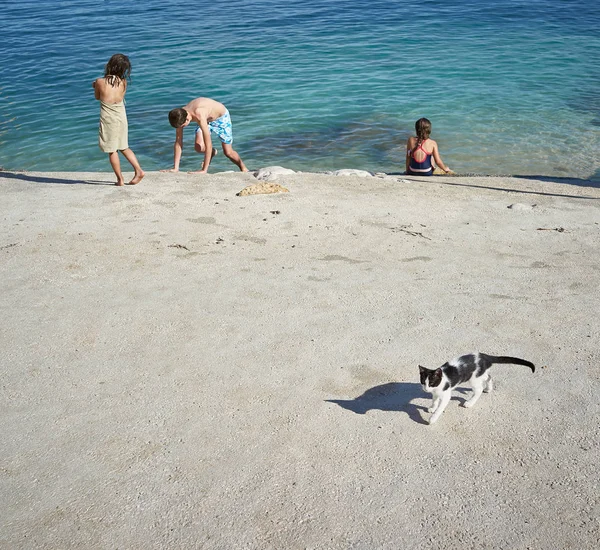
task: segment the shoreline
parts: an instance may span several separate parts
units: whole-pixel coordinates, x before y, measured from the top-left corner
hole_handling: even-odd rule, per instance
[[[540,548],[593,547],[598,537],[597,494],[600,334],[599,187],[529,178],[279,173],[259,180],[250,173],[224,172],[205,175],[148,172],[140,185],[116,187],[112,172],[0,172],[0,193],[4,206],[0,255],[4,323],[0,336],[4,356],[0,464],[0,545],[12,548],[150,547],[189,548],[415,548],[440,540],[443,548],[525,546]],[[536,364],[535,374],[520,366],[496,365],[493,370],[495,389],[469,410],[461,406],[469,392],[459,388],[438,423],[428,426],[430,398],[419,385],[418,364],[432,367],[471,351],[520,357]],[[279,184],[289,192],[236,197],[243,188],[262,182]]]
[[[274,165],[256,169],[250,169],[248,174],[261,181],[268,181],[290,176],[305,177],[345,177],[370,178],[390,180],[401,180],[429,182],[445,182],[449,180],[460,182],[470,182],[488,179],[502,180],[515,183],[516,188],[519,181],[551,184],[568,185],[593,189],[600,188],[600,179],[590,178],[581,178],[570,176],[554,176],[518,174],[494,174],[472,173],[436,174],[429,176],[406,175],[403,171],[391,172],[375,172],[359,169],[347,169],[316,171],[312,172],[294,170],[284,167]],[[108,170],[102,171],[55,171],[13,170],[0,168],[0,177],[6,179],[23,179],[27,177],[34,181],[42,183],[60,179],[77,183],[86,179],[97,179],[97,183],[106,183],[106,179],[114,178],[114,173]],[[228,170],[211,172],[206,175],[200,175],[183,170],[176,173],[167,173],[159,171],[144,171],[148,176],[160,179],[165,176],[197,178],[241,174],[236,170]],[[122,174],[130,174],[133,170],[125,170]],[[144,178],[142,185],[147,182]]]

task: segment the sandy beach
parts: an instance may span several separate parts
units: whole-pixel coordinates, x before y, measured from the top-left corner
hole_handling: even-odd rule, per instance
[[[115,187],[112,173],[34,173],[0,171],[2,226],[0,243],[2,379],[0,397],[0,548],[256,549],[597,549],[600,538],[599,436],[600,354],[600,188],[582,180],[518,177],[416,177],[383,174],[370,176],[289,173],[270,178],[290,192],[270,195],[236,196],[244,187],[258,182],[252,174],[225,172],[206,176],[149,172],[139,186]],[[469,410],[461,406],[471,390],[459,389],[436,425],[428,425],[430,398],[419,385],[418,364],[433,367],[469,351],[520,357],[536,363],[536,373],[516,364],[493,366],[495,389]]]

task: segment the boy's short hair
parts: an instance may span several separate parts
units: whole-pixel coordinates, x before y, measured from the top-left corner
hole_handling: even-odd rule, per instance
[[[186,110],[182,108],[177,108],[170,111],[168,117],[169,117],[169,121],[172,127],[177,128],[181,127],[185,123],[187,119],[188,114]]]

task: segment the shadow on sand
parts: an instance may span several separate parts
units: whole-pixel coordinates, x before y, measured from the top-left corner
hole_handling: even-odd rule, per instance
[[[586,179],[566,177],[558,177],[540,176],[536,175],[532,176],[515,175],[511,177],[519,179],[526,179],[546,182],[572,185],[581,187],[600,188],[600,174],[595,174],[592,179]]]
[[[504,192],[518,193],[522,194],[538,196],[548,196],[570,198],[588,200],[600,200],[596,197],[581,195],[573,195],[538,191],[524,190],[482,185],[477,185],[465,183],[445,181],[439,181],[437,176],[430,177],[420,179],[413,176],[407,176],[402,172],[387,173],[388,176],[402,176],[411,178],[411,181],[427,183],[435,182],[444,185],[460,187],[468,187],[476,189],[486,189]],[[511,176],[505,176],[517,179],[530,180],[571,185],[579,187],[586,187],[596,189],[600,188],[600,182],[575,178],[567,178],[540,176],[524,176],[515,175]],[[455,176],[461,178],[473,177],[494,179],[502,176],[464,175],[458,174]]]
[[[419,412],[420,410],[426,412],[426,407],[412,404],[411,401],[417,398],[429,397],[424,392],[420,384],[416,383],[396,382],[392,382],[372,387],[367,390],[361,395],[351,400],[344,400],[330,399],[325,401],[334,403],[345,409],[353,412],[357,414],[364,414],[371,410],[378,410],[396,412],[404,412],[414,421],[421,424],[428,424]]]
[[[420,383],[392,382],[372,387],[361,395],[351,400],[344,400],[330,399],[324,401],[336,404],[345,409],[361,415],[371,410],[378,410],[394,412],[404,412],[415,422],[421,424],[428,424],[429,414],[427,410],[431,403],[431,395],[424,392]],[[458,401],[462,406],[467,399],[464,395],[471,392],[466,388],[460,387],[453,390],[461,395],[452,396],[452,401]],[[426,406],[411,404],[415,398],[426,398]],[[424,415],[418,411],[425,413]]]
[[[586,195],[573,195],[558,193],[524,190],[519,190],[507,188],[467,184],[450,182],[439,182],[445,185],[462,187],[481,188],[498,191],[523,194],[525,195],[544,196],[558,197],[585,200],[599,200],[598,198]],[[556,179],[548,179],[549,182],[556,182]],[[598,187],[592,184],[587,187]],[[534,178],[528,178],[522,177],[522,179],[536,179]],[[518,177],[517,175],[512,177]]]
[[[29,174],[4,171],[0,171],[0,178],[15,179],[35,183],[66,184],[76,184],[99,185],[107,185],[114,186],[114,183],[105,181],[90,180],[72,179],[51,178],[47,177],[30,175]]]

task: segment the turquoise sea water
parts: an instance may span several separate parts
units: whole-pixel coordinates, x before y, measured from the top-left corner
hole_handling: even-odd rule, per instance
[[[233,116],[235,147],[250,169],[276,164],[303,171],[357,168],[395,173],[404,169],[404,144],[419,117],[428,116],[445,162],[459,173],[541,175],[600,180],[600,3],[576,0],[458,0],[454,1],[238,0],[193,3],[186,0],[104,1],[4,0],[0,5],[2,27],[0,97],[0,164],[3,168],[51,171],[110,171],[106,157],[97,147],[98,106],[90,82],[102,74],[107,60],[116,51],[129,54],[134,68],[127,96],[130,145],[147,171],[171,167],[174,132],[167,120],[168,110],[201,95],[224,102]],[[182,169],[197,169],[201,159],[193,150],[193,131],[187,129]],[[212,164],[212,172],[236,168],[220,155]]]

